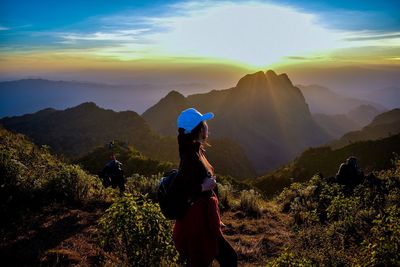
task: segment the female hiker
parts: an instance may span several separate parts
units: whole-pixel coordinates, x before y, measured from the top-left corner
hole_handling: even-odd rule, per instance
[[[208,126],[206,121],[214,117],[213,113],[207,113],[203,115],[194,108],[190,108],[181,112],[178,118],[178,138],[180,161],[179,171],[181,176],[180,181],[187,197],[192,204],[187,211],[183,218],[177,219],[174,224],[173,237],[176,247],[181,256],[187,261],[188,266],[193,267],[198,267],[209,266],[215,258],[218,261],[221,267],[230,266],[237,266],[237,254],[224,237],[221,230],[221,221],[218,206],[218,200],[213,190],[216,184],[213,167],[206,158],[204,146],[209,144],[207,143],[208,133]]]

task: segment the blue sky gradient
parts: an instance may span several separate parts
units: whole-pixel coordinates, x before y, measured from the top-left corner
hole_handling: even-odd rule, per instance
[[[303,1],[290,0],[272,1],[169,1],[97,0],[63,1],[3,0],[0,4],[0,59],[12,61],[15,55],[32,57],[46,52],[48,58],[67,56],[126,61],[131,60],[161,58],[197,58],[257,66],[266,66],[283,62],[288,59],[303,59],[307,61],[327,59],[333,61],[339,58],[347,63],[350,59],[349,55],[354,55],[352,60],[362,61],[371,60],[379,54],[378,60],[400,63],[400,1],[363,1],[359,0],[349,1],[319,1],[315,0]],[[235,44],[243,37],[247,43],[241,47],[223,46],[229,43]],[[263,55],[250,53],[264,49],[271,51]],[[276,10],[280,15],[272,21],[265,17],[273,18]],[[234,13],[235,18],[229,17],[223,10]],[[265,11],[262,15],[253,13],[261,9]],[[292,36],[299,45],[290,44]],[[262,24],[261,28],[254,29],[256,24]],[[223,15],[220,22],[216,14]],[[263,33],[269,38],[259,38]],[[205,40],[209,32],[211,40]],[[214,47],[209,47],[207,42],[212,43]],[[243,8],[243,18],[239,12]],[[268,13],[268,8],[275,10]],[[243,24],[229,27],[237,23]]]
[[[40,1],[28,0],[3,0],[0,4],[0,25],[7,28],[15,29],[28,28],[32,30],[52,30],[72,25],[93,16],[109,15],[118,12],[129,10],[140,12],[142,15],[151,14],[155,12],[164,12],[168,5],[185,1],[135,1],[131,0],[107,1],[86,0],[78,1],[56,1],[44,0]],[[281,1],[259,1],[261,2],[283,4],[292,6],[307,11],[323,14],[323,23],[329,26],[336,27],[343,29],[359,30],[364,29],[369,30],[392,31],[398,31],[400,28],[400,1],[395,0],[383,1],[365,1],[359,0],[345,1],[320,1],[314,0],[306,1],[285,0]],[[364,15],[363,19],[355,20],[351,15],[355,13]],[[232,1],[235,2],[245,2],[243,1]],[[342,18],[342,20],[337,20],[337,18]]]

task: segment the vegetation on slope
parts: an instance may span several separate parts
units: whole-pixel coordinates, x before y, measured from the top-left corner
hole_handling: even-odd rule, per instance
[[[302,184],[296,183],[287,188],[279,195],[278,199],[283,211],[291,215],[293,219],[293,228],[294,237],[287,247],[287,251],[281,254],[271,265],[276,266],[285,266],[296,263],[306,266],[398,266],[400,262],[400,162],[398,158],[394,162],[394,168],[368,175],[364,182],[352,188],[344,186],[317,175],[308,182]]]
[[[160,161],[148,158],[134,148],[133,146],[118,141],[114,143],[113,148],[111,151],[108,145],[97,148],[76,161],[78,163],[86,170],[93,174],[98,174],[103,169],[105,165],[110,159],[111,154],[114,153],[117,159],[118,160],[123,163],[124,175],[128,177],[136,173],[147,176],[165,172],[173,168],[177,167],[175,163]]]
[[[86,170],[93,174],[98,174],[109,160],[113,150],[118,159],[123,165],[125,175],[130,176],[135,173],[148,176],[159,173],[163,173],[174,168],[178,168],[179,163],[176,161],[162,161],[147,157],[137,150],[131,145],[117,141],[115,141],[112,151],[107,144],[96,148],[93,151],[78,159],[75,162],[81,165]],[[239,180],[250,177],[254,177],[255,173],[250,163],[241,150],[237,145],[229,140],[223,139],[213,139],[209,142],[213,145],[207,148],[207,156],[212,163],[218,173],[222,175],[234,177]]]
[[[102,193],[101,184],[97,178],[87,174],[78,166],[64,163],[49,153],[46,146],[38,147],[33,144],[24,136],[20,134],[13,134],[0,127],[0,195],[0,213],[2,218],[11,219],[12,215],[24,212],[26,209],[39,207],[46,204],[65,201],[70,202],[80,202],[98,198]]]
[[[294,182],[301,182],[306,181],[316,173],[320,173],[326,177],[335,175],[341,163],[345,161],[350,156],[354,156],[358,158],[361,166],[365,172],[377,171],[389,168],[393,157],[393,153],[400,153],[400,134],[379,140],[358,142],[335,150],[329,147],[311,148],[305,151],[298,157],[290,163],[278,169],[258,178],[251,183],[269,196],[279,193],[284,188]]]
[[[54,152],[67,158],[78,158],[91,151],[96,147],[104,144],[116,139],[133,145],[140,151],[146,155],[156,159],[163,160],[171,158],[171,151],[174,151],[175,141],[173,138],[162,138],[152,131],[145,121],[136,112],[130,111],[117,112],[100,108],[94,103],[83,103],[83,104],[64,110],[45,109],[35,113],[21,116],[2,118],[0,122],[7,129],[28,135],[37,145],[49,145]],[[177,159],[177,155],[174,155],[173,159]]]
[[[36,147],[23,135],[10,133],[0,127],[0,157],[1,181],[2,218],[10,219],[12,214],[24,213],[26,221],[14,220],[14,224],[0,228],[3,237],[0,246],[0,257],[6,262],[12,262],[18,265],[49,265],[138,266],[159,264],[163,267],[181,264],[171,240],[172,224],[163,217],[155,200],[155,195],[160,175],[146,175],[132,174],[127,179],[127,193],[118,197],[117,190],[103,189],[97,177],[87,174],[78,166],[64,163],[50,154],[46,147]],[[222,230],[237,252],[240,266],[258,266],[262,265],[279,266],[347,266],[351,265],[370,266],[399,266],[400,228],[400,158],[393,161],[394,167],[387,168],[386,162],[377,160],[377,164],[386,170],[375,172],[354,188],[345,187],[331,179],[316,175],[307,182],[290,184],[276,199],[267,201],[262,195],[229,177],[218,176],[222,220],[227,226]],[[395,136],[378,141],[394,146]],[[383,153],[385,148],[379,143],[373,151],[377,154]],[[106,204],[91,208],[90,200],[100,201]],[[70,202],[85,204],[79,208],[71,206]],[[29,208],[41,209],[40,216]],[[320,161],[314,161],[315,165],[325,166]],[[335,159],[328,157],[323,162]],[[312,157],[303,163],[311,162]]]
[[[163,137],[156,134],[138,114],[132,111],[117,112],[100,108],[93,103],[84,103],[78,106],[64,110],[45,109],[35,113],[22,116],[2,118],[0,122],[7,129],[28,135],[37,145],[49,145],[52,151],[74,161],[83,157],[97,148],[113,140],[117,140],[140,151],[143,157],[162,162],[173,162],[176,166],[179,162],[178,148],[176,136]],[[210,141],[212,145],[209,149],[210,159],[219,173],[239,178],[255,177],[255,171],[244,151],[237,143],[225,138],[215,138]],[[151,165],[157,163],[146,161]],[[147,169],[147,173],[153,172]]]
[[[148,179],[141,176],[128,179],[128,191],[134,193],[136,197],[129,193],[120,198],[113,189],[103,189],[100,180],[96,177],[88,174],[77,165],[66,164],[51,154],[46,147],[38,147],[21,134],[14,134],[0,127],[0,163],[1,181],[0,194],[1,198],[0,215],[3,219],[0,228],[2,239],[0,246],[0,257],[7,263],[13,262],[17,265],[50,265],[59,264],[58,258],[69,257],[64,254],[65,249],[58,249],[56,255],[49,249],[71,234],[78,234],[87,227],[97,224],[96,219],[100,217],[99,223],[89,236],[85,234],[91,241],[84,244],[97,251],[95,254],[97,265],[122,263],[133,266],[152,265],[162,259],[168,262],[176,262],[176,253],[171,242],[171,224],[162,215],[158,205],[152,200],[140,194],[138,190],[144,192],[155,191],[155,186],[148,187],[149,182],[156,185],[160,177],[155,176]],[[50,221],[42,225],[43,221],[35,212],[47,214],[50,210]],[[94,209],[95,216],[91,216],[86,213],[94,203],[99,203]],[[115,203],[108,208],[102,216],[98,211],[109,206],[110,201]],[[80,220],[79,214],[85,217],[92,225]],[[73,242],[81,242],[77,236]],[[72,263],[76,260],[70,259],[67,263]],[[75,225],[78,220],[83,225]],[[80,205],[79,212],[76,217],[77,209]],[[142,243],[137,243],[140,236]],[[27,217],[34,221],[26,221]],[[106,252],[111,248],[111,254]],[[54,256],[57,260],[54,264]],[[124,241],[122,245],[118,243]]]

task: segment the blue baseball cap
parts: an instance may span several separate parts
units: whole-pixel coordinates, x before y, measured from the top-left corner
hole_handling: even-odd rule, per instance
[[[182,128],[185,129],[185,133],[190,133],[200,122],[211,119],[215,116],[212,112],[205,113],[204,115],[202,114],[194,108],[189,108],[185,110],[181,112],[181,113],[178,117],[177,122],[178,128]]]

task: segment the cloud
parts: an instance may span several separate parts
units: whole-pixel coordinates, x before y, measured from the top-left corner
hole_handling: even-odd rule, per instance
[[[203,6],[194,4],[182,6],[181,12],[187,14],[183,16],[153,18],[153,24],[167,25],[170,31],[153,34],[152,38],[158,41],[165,53],[178,53],[208,57],[223,58],[245,63],[262,66],[278,61],[289,54],[298,55],[306,53],[311,53],[337,47],[341,35],[333,31],[327,30],[317,24],[315,15],[300,12],[289,7],[275,5],[256,2],[246,3],[235,3],[225,2],[215,5]]]
[[[145,32],[149,30],[147,29],[128,29],[126,30],[119,30],[108,32],[98,32],[87,34],[65,33],[60,34],[60,37],[66,40],[73,41],[83,40],[84,41],[130,41],[134,42],[139,40],[139,36]]]
[[[89,33],[67,33],[59,36],[64,44],[70,44],[79,45],[79,42],[96,41],[101,51],[101,45],[109,45],[110,41],[115,43],[114,55],[123,59],[128,48],[136,52],[146,46],[158,57],[199,57],[236,62],[250,65],[263,66],[276,62],[288,55],[300,55],[342,47],[341,40],[346,36],[341,33],[320,26],[316,15],[302,12],[290,7],[267,3],[257,2],[206,2],[188,2],[178,3],[168,6],[163,15],[155,16],[133,16],[129,13],[107,17],[97,18],[98,27],[103,30]],[[117,47],[121,48],[122,53],[118,53]],[[148,53],[142,56],[147,57]],[[125,55],[129,58],[129,54]]]
[[[53,49],[59,53],[61,49],[67,53],[78,52],[88,56],[112,58],[119,60],[146,59],[181,59],[202,60],[206,59],[253,67],[262,67],[284,61],[299,61],[326,60],[332,51],[357,47],[386,46],[394,47],[400,44],[399,33],[382,33],[336,29],[324,24],[320,15],[277,3],[253,1],[190,1],[163,6],[157,14],[144,12],[139,14],[137,10],[128,10],[113,15],[92,17],[63,31],[44,32],[37,34],[31,34],[32,39],[53,40]],[[52,38],[43,38],[44,34]],[[47,42],[46,49],[50,46]]]
[[[373,40],[377,40],[394,39],[399,39],[400,37],[400,33],[394,33],[377,35],[373,33],[369,34],[371,35],[362,36],[358,36],[346,38],[345,40],[350,41],[360,41]]]
[[[288,56],[284,58],[287,58],[285,59],[294,60],[308,61],[312,60],[320,60],[325,58],[320,56],[311,57],[295,56]]]

